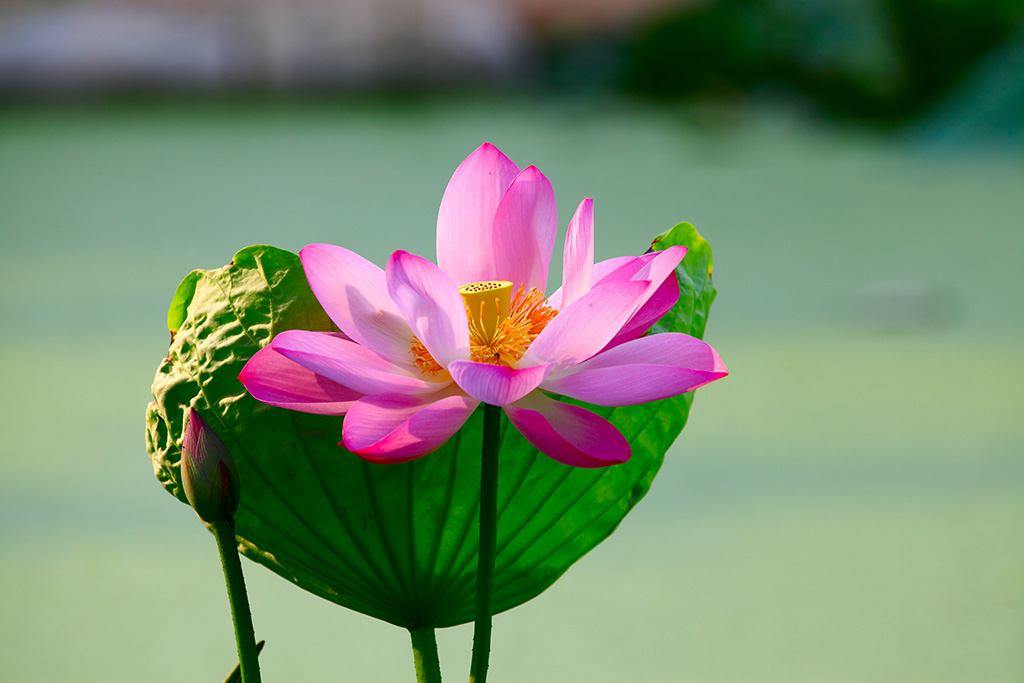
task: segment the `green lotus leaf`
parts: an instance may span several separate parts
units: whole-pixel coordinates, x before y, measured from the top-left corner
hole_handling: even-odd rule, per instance
[[[160,365],[152,388],[154,399],[147,411],[147,445],[159,482],[184,503],[179,467],[183,422],[190,406],[195,407],[224,441],[236,461],[242,492],[235,528],[240,552],[302,588],[338,604],[403,627],[450,626],[471,621],[474,613],[482,423],[482,406],[446,445],[428,457],[401,464],[370,464],[341,448],[342,418],[301,413],[264,405],[249,396],[237,378],[247,360],[282,330],[336,330],[311,293],[297,255],[269,246],[254,246],[239,251],[227,267],[190,273],[176,292],[168,318],[173,336],[168,355]],[[648,490],[669,446],[684,427],[693,393],[657,402],[624,408],[589,407],[613,422],[633,446],[630,462],[601,469],[572,469],[537,452],[503,416],[499,470],[499,510],[494,598],[494,612],[510,609],[540,594],[581,557],[607,537]],[[701,337],[715,291],[710,278],[710,248],[689,224],[682,224],[655,241],[653,249],[684,243],[692,249],[677,270],[681,293],[678,304],[656,326],[656,331],[681,331]]]

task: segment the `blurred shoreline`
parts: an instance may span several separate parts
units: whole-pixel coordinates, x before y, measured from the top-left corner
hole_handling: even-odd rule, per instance
[[[0,10],[0,92],[57,96],[130,90],[180,92],[262,88],[287,90],[353,88],[410,84],[430,85],[514,79],[530,66],[531,38],[521,19],[500,0],[479,2],[467,0],[298,0],[286,3],[267,0],[250,4],[220,0],[182,4],[159,2],[134,3],[93,1],[58,4],[24,4]]]
[[[565,0],[260,0],[252,4],[233,0],[164,1],[81,0],[61,3],[29,1],[0,3],[0,104],[49,100],[65,104],[81,99],[208,98],[258,102],[293,96],[317,99],[479,94],[536,95],[558,99],[615,97],[683,111],[725,112],[776,106],[832,122],[904,132],[935,148],[1004,147],[1019,150],[1024,140],[1024,0],[935,3],[928,0],[849,0],[824,4],[803,0]]]

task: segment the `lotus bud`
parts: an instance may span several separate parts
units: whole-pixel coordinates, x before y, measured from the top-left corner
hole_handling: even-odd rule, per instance
[[[236,467],[226,447],[217,435],[195,410],[190,408],[189,420],[182,439],[181,476],[184,491],[191,506],[204,522],[211,523],[232,518],[238,507],[240,498],[240,485]]]

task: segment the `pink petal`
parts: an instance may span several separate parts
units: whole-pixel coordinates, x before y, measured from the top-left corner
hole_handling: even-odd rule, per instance
[[[609,275],[628,263],[636,261],[640,261],[639,257],[625,256],[621,257],[615,257],[594,264],[592,275],[592,286],[598,284],[602,281]],[[548,297],[548,304],[556,310],[560,310],[564,307],[563,302],[563,288],[559,287],[552,295]],[[638,262],[636,269],[638,271],[641,266]]]
[[[536,167],[530,166],[519,174],[512,182],[497,208],[494,216],[492,237],[495,279],[503,279],[513,282],[513,292],[522,284],[528,293],[532,287],[542,292],[545,290],[549,265],[557,230],[557,210],[554,193],[547,178]]]
[[[448,276],[435,265],[424,258],[402,251],[395,251],[387,263],[386,274],[389,293],[418,338],[442,368],[455,360],[467,359],[469,355],[469,341],[468,322],[465,305],[456,287]]]
[[[268,348],[272,348],[288,359],[315,373],[362,394],[395,393],[430,393],[439,390],[439,383],[426,381],[403,367],[397,366],[357,343],[327,333],[298,330],[289,330],[276,335]]]
[[[652,293],[670,274],[674,273],[675,269],[687,254],[688,248],[680,245],[676,245],[643,257],[648,263],[632,279],[641,279],[650,281],[652,285]],[[647,256],[654,257],[647,260]]]
[[[687,247],[677,245],[658,252],[654,252],[630,259],[599,279],[595,275],[595,283],[625,280],[646,280],[652,283],[652,293],[675,269],[685,256],[687,252]],[[608,262],[601,263],[603,269]]]
[[[239,379],[253,397],[266,404],[303,412],[330,415],[343,415],[362,394],[306,369],[282,355],[269,345],[257,352],[246,364],[239,375]]]
[[[412,331],[389,296],[383,270],[357,254],[341,247],[324,244],[311,244],[302,249],[300,253],[304,271],[313,292],[328,315],[341,330],[355,341],[395,363],[411,365],[411,347]]]
[[[581,202],[569,224],[564,247],[562,296],[560,306],[568,305],[591,289],[593,282],[594,260],[594,234],[593,201],[589,197]]]
[[[457,361],[449,364],[448,369],[456,383],[469,395],[481,401],[492,405],[503,406],[518,400],[536,388],[550,372],[550,364],[518,369],[470,361]]]
[[[727,375],[728,371],[721,359],[711,346],[691,336],[677,333],[664,333],[641,338],[621,344],[565,371],[559,376],[544,381],[541,386],[546,391],[568,396],[598,405],[615,406],[635,405],[685,393]]]
[[[492,228],[496,211],[510,184],[520,171],[515,164],[490,143],[485,143],[466,158],[455,171],[442,198],[437,221],[437,252],[438,264],[458,286],[469,283],[496,279],[493,270]]]
[[[595,354],[608,343],[636,310],[648,287],[649,282],[624,280],[598,285],[563,309],[544,329],[516,365],[523,367],[552,363],[562,365],[580,362]]]
[[[536,390],[523,399],[504,408],[511,422],[531,444],[550,457],[567,465],[588,468],[601,467],[626,462],[632,454],[628,442],[614,426],[603,418],[584,408],[550,399]]]
[[[635,264],[635,268],[634,273],[640,269],[644,261],[642,257],[622,256],[608,259],[595,263],[593,274],[593,285],[601,283],[612,274],[617,272],[624,266],[631,263]]]
[[[616,334],[605,348],[609,348],[638,337],[645,333],[649,328],[673,306],[678,299],[678,284],[674,275],[675,269],[687,253],[687,248],[677,245],[659,252],[649,253],[621,266],[603,278],[602,283],[624,280],[648,280],[650,284],[647,291],[641,299],[637,312]],[[672,284],[665,284],[671,280]]]
[[[440,447],[465,423],[479,402],[465,395],[443,392],[428,396],[413,396],[394,394],[368,396],[357,400],[349,410],[343,425],[343,446],[368,461],[398,463],[424,456]]]
[[[675,305],[679,297],[679,289],[677,275],[673,272],[662,283],[608,344],[605,348],[612,348],[622,343],[639,337],[646,333],[649,329]]]

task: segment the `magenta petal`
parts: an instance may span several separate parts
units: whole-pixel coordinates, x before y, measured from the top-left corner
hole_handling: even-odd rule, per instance
[[[465,304],[452,280],[435,265],[424,258],[402,251],[395,251],[389,260],[386,271],[389,292],[416,335],[437,362],[443,367],[456,360],[469,358],[469,333]]]
[[[268,348],[272,348],[288,359],[315,373],[363,394],[392,393],[431,393],[437,391],[440,384],[426,381],[402,367],[394,365],[363,346],[334,334],[299,330],[288,330],[277,335]]]
[[[675,245],[646,256],[654,256],[647,263],[646,268],[641,270],[633,279],[646,279],[658,285],[673,272],[688,252],[688,248],[680,245]]]
[[[343,445],[352,452],[368,461],[398,463],[424,456],[440,447],[465,423],[479,402],[468,396],[443,392],[439,394],[418,397],[396,394],[368,396],[357,400],[349,410],[343,425]]]
[[[567,465],[588,468],[601,467],[626,462],[631,454],[630,446],[624,437],[611,423],[592,412],[581,407],[552,400],[537,390],[515,404],[505,406],[504,410],[512,423],[531,444],[550,457]]]
[[[344,415],[350,407],[362,394],[306,369],[277,352],[273,347],[268,346],[257,352],[246,364],[239,375],[239,379],[253,397],[259,401],[275,406],[303,412],[330,415]]]
[[[672,272],[662,283],[608,344],[605,348],[607,349],[642,336],[662,317],[675,305],[679,297],[679,288],[676,274]]]
[[[608,344],[605,348],[610,348],[640,336],[675,304],[678,299],[678,284],[674,275],[675,269],[687,253],[687,248],[677,245],[659,252],[646,254],[623,265],[602,279],[604,283],[626,280],[645,280],[650,283],[646,292],[640,299],[638,310]]]
[[[569,304],[591,289],[593,282],[594,260],[594,231],[593,200],[586,197],[579,205],[573,217],[570,221],[564,246],[563,265],[563,282],[559,307]]]
[[[653,258],[653,254],[636,257],[615,257],[596,263],[594,268],[593,285],[619,280],[629,280],[645,266],[649,258]]]
[[[675,245],[662,251],[649,253],[642,256],[630,259],[626,259],[624,263],[607,274],[602,274],[600,278],[595,275],[595,282],[607,282],[623,280],[646,280],[652,283],[652,291],[666,279],[674,270],[686,255],[688,249],[683,246]],[[604,272],[607,268],[607,264],[614,260],[598,264]]]
[[[638,271],[642,266],[642,262],[639,257],[626,256],[622,257],[614,257],[594,264],[592,274],[592,286],[599,284],[611,274],[617,271],[626,264],[633,262],[638,262],[633,272]],[[559,287],[552,295],[548,297],[548,304],[556,310],[560,310],[564,308],[563,299],[563,288]],[[628,277],[618,279],[630,279]]]
[[[466,158],[455,171],[442,198],[437,221],[437,259],[440,266],[458,286],[468,283],[495,279],[493,268],[492,230],[495,213],[510,184],[521,170],[492,144],[485,143]]]
[[[631,263],[635,264],[634,270],[629,274],[631,275],[640,269],[644,262],[643,257],[623,256],[606,259],[594,264],[593,279],[593,285],[601,283],[614,273],[618,273],[624,266]]]
[[[724,364],[711,345],[688,335],[675,333],[664,333],[641,338],[621,344],[565,371],[562,375],[543,381],[542,388],[546,391],[568,396],[597,405],[614,406],[633,405],[666,398],[688,392],[729,374]]]
[[[411,364],[411,329],[388,294],[384,270],[353,252],[338,246],[323,244],[311,244],[302,249],[300,253],[304,271],[313,292],[328,315],[340,329],[355,341],[396,363]]]
[[[497,208],[494,216],[492,238],[495,279],[512,281],[515,292],[521,284],[527,293],[533,287],[543,292],[546,287],[548,270],[557,230],[557,210],[554,192],[547,178],[536,167],[530,166],[519,174],[512,182]]]
[[[518,363],[524,367],[547,363],[565,364],[583,361],[596,353],[607,344],[637,309],[641,297],[646,293],[649,282],[624,280],[598,285],[563,309],[543,330]]]
[[[518,369],[469,361],[457,361],[449,364],[448,369],[456,383],[469,395],[481,401],[492,405],[503,406],[518,400],[535,389],[547,376],[551,368],[550,364]]]
[[[579,370],[611,367],[634,363],[646,363],[660,365],[672,365],[714,372],[725,372],[726,368],[720,357],[709,344],[695,337],[681,333],[667,332],[638,339],[605,352],[577,366],[567,372],[575,372]]]

